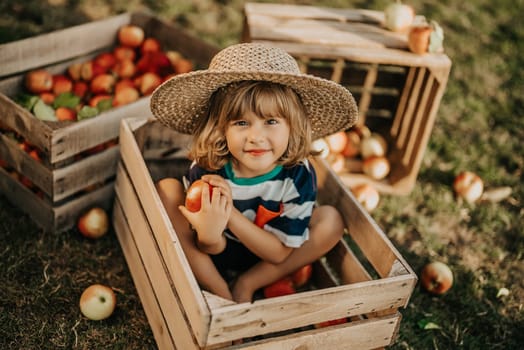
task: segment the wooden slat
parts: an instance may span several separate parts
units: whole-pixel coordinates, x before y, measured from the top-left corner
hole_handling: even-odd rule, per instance
[[[151,282],[151,287],[161,311],[155,318],[164,318],[167,326],[164,331],[169,333],[178,349],[198,349],[185,315],[184,308],[179,299],[175,289],[173,277],[167,268],[167,263],[158,246],[155,235],[152,231],[132,184],[124,168],[120,167],[118,173],[116,185],[116,191],[118,202],[125,216],[130,228],[128,239],[132,239],[136,244],[142,265]]]
[[[340,325],[320,329],[301,332],[279,337],[271,338],[234,347],[234,349],[257,350],[272,350],[277,349],[281,350],[318,349],[340,350],[353,349],[358,349],[362,350],[371,349],[377,349],[391,344],[394,340],[398,331],[398,327],[401,318],[399,314],[367,320],[356,321]]]
[[[113,226],[123,252],[134,283],[149,324],[153,333],[158,348],[162,350],[172,349],[176,349],[173,339],[168,331],[168,324],[163,316],[163,312],[154,293],[153,287],[156,282],[150,279],[142,263],[136,243],[134,242],[132,233],[121,206],[117,199],[113,211]]]
[[[341,240],[326,256],[330,264],[337,272],[340,277],[340,284],[348,284],[366,281],[371,281],[371,277],[362,264],[343,240]]]
[[[212,314],[208,344],[213,344],[236,339],[291,329],[339,318],[365,314],[378,310],[395,309],[404,306],[412,291],[411,276],[405,275],[378,280],[356,283],[320,290],[307,291],[286,296],[259,300],[252,303],[245,303],[227,306],[215,310]]]
[[[121,123],[120,141],[121,157],[123,161],[142,204],[148,220],[158,242],[162,254],[166,260],[167,266],[171,274],[177,280],[176,289],[182,303],[186,309],[186,313],[198,343],[202,346],[206,344],[208,326],[210,317],[208,309],[199,287],[185,256],[172,226],[147,169],[129,124],[128,119],[124,119]]]

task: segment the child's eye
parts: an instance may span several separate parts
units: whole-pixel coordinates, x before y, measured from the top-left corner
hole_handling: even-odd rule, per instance
[[[244,126],[248,125],[248,122],[244,120],[235,120],[237,121],[233,121],[232,124],[234,126]]]
[[[279,123],[279,120],[272,118],[274,119],[269,119],[265,122],[270,125],[275,125]]]

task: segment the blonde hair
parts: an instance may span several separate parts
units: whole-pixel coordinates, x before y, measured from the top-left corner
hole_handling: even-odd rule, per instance
[[[279,117],[286,120],[290,128],[290,135],[287,150],[279,160],[279,164],[286,166],[291,166],[295,165],[310,155],[318,154],[311,149],[312,140],[311,125],[299,96],[290,87],[276,83],[264,81],[243,81],[230,84],[215,91],[210,99],[207,115],[197,127],[190,151],[190,157],[195,160],[198,165],[209,170],[217,170],[224,166],[231,158],[225,137],[226,129],[232,120],[240,119],[245,113],[251,112],[263,119]]]

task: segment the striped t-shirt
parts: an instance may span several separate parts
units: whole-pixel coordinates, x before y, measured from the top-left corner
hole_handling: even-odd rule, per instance
[[[279,238],[284,245],[291,247],[300,247],[309,237],[308,227],[317,194],[316,175],[314,170],[309,161],[305,160],[296,166],[290,167],[278,166],[268,173],[252,178],[235,178],[231,163],[226,164],[223,168],[213,173],[222,176],[229,184],[231,188],[234,206],[245,216],[263,229],[272,233]],[[193,163],[188,171],[186,187],[209,172]],[[234,238],[231,232],[225,232],[230,238]]]

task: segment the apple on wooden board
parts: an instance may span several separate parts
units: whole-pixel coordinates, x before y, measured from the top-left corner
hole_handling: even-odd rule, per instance
[[[109,226],[109,221],[108,216],[105,210],[99,207],[92,207],[80,216],[77,222],[77,227],[83,236],[93,239],[97,239],[103,236],[107,233]]]
[[[110,287],[100,284],[93,284],[84,290],[80,298],[79,306],[81,311],[84,316],[91,320],[95,320],[96,321],[105,319],[112,315],[116,306],[116,297],[114,292]]]
[[[384,11],[384,17],[385,21],[384,24],[386,28],[392,31],[399,32],[405,31],[410,27],[414,20],[415,16],[415,12],[413,8],[409,5],[403,3],[399,0],[393,2],[387,6]]]
[[[355,197],[355,198],[369,213],[376,209],[380,201],[380,197],[379,193],[372,185],[368,184],[362,184],[351,187],[351,191]]]
[[[463,171],[456,176],[453,183],[453,189],[456,195],[461,198],[465,199],[468,203],[473,203],[480,199],[483,193],[484,187],[483,181],[478,175],[473,172],[469,171]]]
[[[208,185],[210,196],[210,200],[212,196],[213,186],[208,183],[200,179],[198,179],[191,184],[186,193],[185,206],[189,211],[193,212],[197,212],[200,210],[202,201],[202,192],[204,187]]]
[[[430,293],[436,295],[441,295],[445,293],[452,287],[453,283],[453,274],[449,266],[444,263],[438,261],[434,261],[427,264],[422,268],[420,279],[422,287]]]

